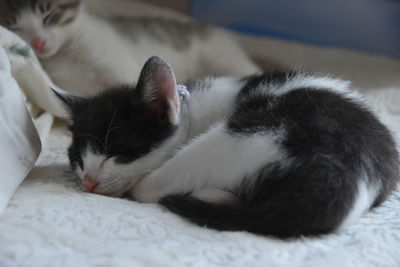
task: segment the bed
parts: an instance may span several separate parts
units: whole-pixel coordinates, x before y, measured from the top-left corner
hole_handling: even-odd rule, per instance
[[[144,266],[253,266],[332,266],[352,267],[383,266],[394,267],[400,265],[400,190],[396,192],[379,207],[366,214],[355,224],[340,232],[316,238],[302,238],[284,241],[268,237],[254,235],[244,232],[220,232],[195,226],[155,204],[141,204],[125,199],[113,198],[84,192],[74,174],[70,171],[66,152],[70,139],[65,122],[57,119],[53,125],[52,117],[63,117],[62,111],[52,102],[51,97],[39,103],[32,87],[51,83],[43,72],[35,85],[25,83],[22,76],[15,76],[29,100],[48,112],[39,114],[47,116],[40,123],[38,113],[33,113],[42,143],[42,152],[36,164],[14,194],[0,218],[0,267],[104,266],[121,267]],[[267,57],[289,67],[296,66],[300,60],[304,69],[324,71],[354,80],[356,89],[365,95],[367,101],[386,125],[390,127],[399,142],[400,138],[400,62],[383,57],[324,47],[315,47],[277,40],[246,40],[240,37],[250,51],[259,56],[257,46],[262,45],[269,48]],[[303,59],[289,57],[297,48],[303,51]],[[322,69],[316,59],[321,54],[328,69]],[[368,66],[379,66],[379,70],[373,72]],[[350,61],[350,69],[347,73],[345,63]],[[331,61],[325,59],[332,56]]]

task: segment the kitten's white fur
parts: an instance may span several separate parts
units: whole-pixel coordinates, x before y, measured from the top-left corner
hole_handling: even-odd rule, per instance
[[[142,66],[150,56],[158,55],[166,59],[174,69],[178,81],[184,81],[204,76],[208,74],[248,75],[259,71],[230,36],[224,31],[215,29],[205,38],[193,37],[192,43],[188,49],[176,49],[143,35],[138,37],[139,41],[133,42],[115,31],[106,20],[90,15],[82,8],[74,21],[67,25],[59,27],[43,27],[42,18],[28,10],[24,11],[18,22],[17,27],[24,30],[17,31],[29,44],[34,37],[39,37],[46,40],[46,48],[43,54],[38,54],[45,69],[56,84],[64,89],[77,95],[94,95],[107,88],[124,83],[131,84],[136,83]]]
[[[174,194],[194,192],[205,189],[212,188],[228,191],[232,190],[243,182],[243,177],[247,177],[266,164],[274,162],[282,158],[283,154],[275,143],[273,135],[264,134],[259,136],[237,137],[227,134],[227,130],[223,121],[214,126],[206,133],[201,135],[195,139],[188,145],[182,148],[174,157],[169,160],[160,168],[156,170],[142,180],[133,190],[133,196],[137,199],[143,202],[156,202],[161,198],[168,195]]]
[[[189,137],[191,138],[203,132],[211,126],[214,123],[222,119],[231,113],[234,99],[239,92],[243,84],[238,78],[230,77],[221,77],[217,78],[207,78],[199,85],[203,88],[193,88],[191,95],[192,100],[188,106],[189,112],[190,128]]]
[[[375,185],[370,185],[365,181],[366,177],[362,177],[365,179],[361,179],[358,186],[358,191],[354,202],[352,207],[346,217],[342,222],[339,227],[339,229],[345,229],[356,221],[364,212],[368,210],[372,203],[375,198],[378,191],[379,187]]]

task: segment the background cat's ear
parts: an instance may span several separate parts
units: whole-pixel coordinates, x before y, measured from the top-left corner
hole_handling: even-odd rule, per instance
[[[51,88],[55,95],[60,99],[64,106],[67,110],[70,115],[74,115],[73,114],[78,112],[86,105],[87,99],[82,97],[76,96],[70,94],[64,93],[59,92],[52,88]]]
[[[137,86],[138,92],[149,108],[151,112],[155,113],[159,117],[164,120],[166,120],[172,124],[177,124],[179,121],[179,116],[180,104],[176,81],[174,73],[172,69],[168,63],[160,58],[154,56],[147,60],[141,72]]]

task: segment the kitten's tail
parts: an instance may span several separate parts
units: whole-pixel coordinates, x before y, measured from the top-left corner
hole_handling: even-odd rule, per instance
[[[275,236],[281,238],[286,238],[307,235],[317,235],[331,232],[335,227],[328,226],[323,223],[319,225],[309,221],[310,218],[293,218],[292,216],[296,217],[296,210],[293,215],[290,210],[283,212],[279,205],[268,205],[252,206],[240,203],[230,204],[216,204],[202,201],[189,195],[176,195],[163,198],[159,203],[171,211],[189,220],[198,225],[219,230],[236,231],[246,231],[258,234]],[[299,220],[304,220],[300,223],[299,224]]]

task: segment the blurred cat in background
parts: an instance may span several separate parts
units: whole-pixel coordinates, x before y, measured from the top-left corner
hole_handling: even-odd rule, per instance
[[[32,46],[49,75],[57,85],[68,91],[78,94],[91,95],[96,94],[108,87],[123,83],[133,84],[137,82],[140,70],[147,58],[153,55],[159,55],[166,59],[174,68],[178,81],[183,81],[211,74],[216,75],[243,75],[252,74],[259,71],[258,67],[251,61],[238,45],[225,31],[207,26],[194,22],[180,22],[169,19],[147,18],[104,18],[87,13],[82,0],[2,0],[5,7],[1,16],[1,24],[5,26],[16,33]]]

